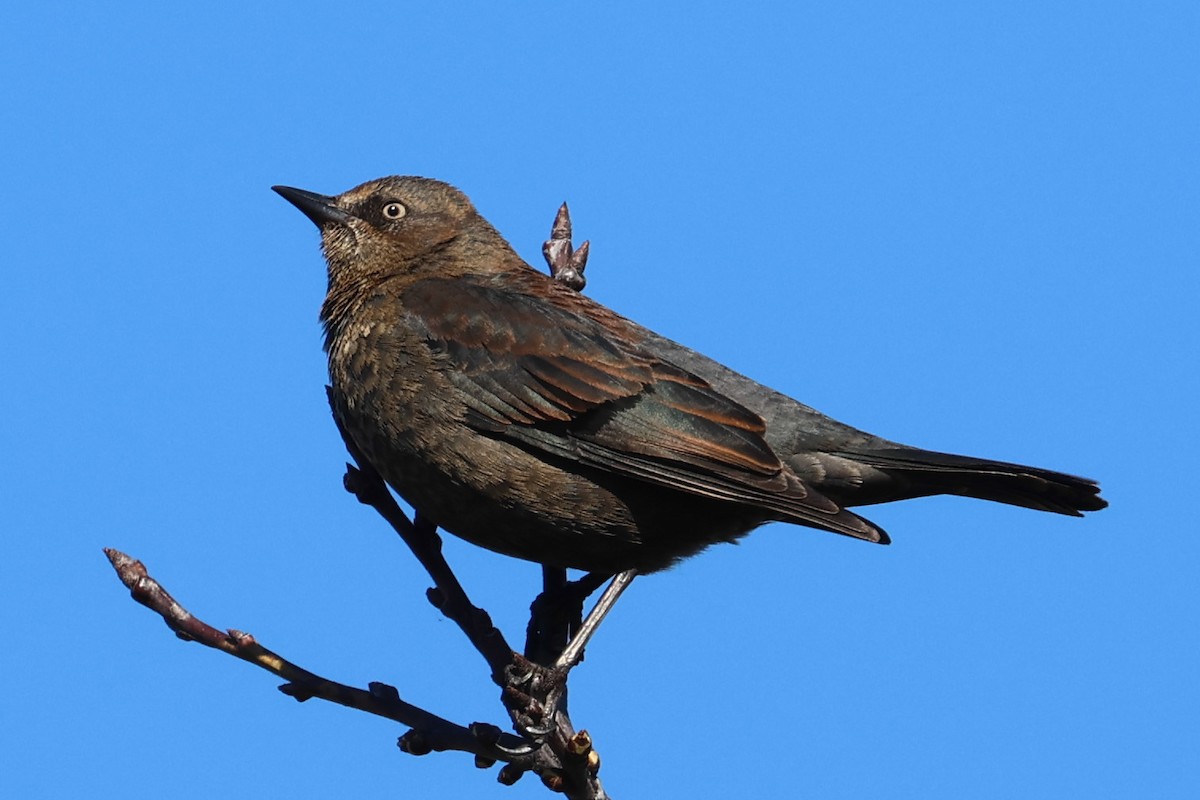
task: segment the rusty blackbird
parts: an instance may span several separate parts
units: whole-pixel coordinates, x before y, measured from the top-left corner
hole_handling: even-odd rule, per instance
[[[328,292],[321,309],[335,414],[356,446],[391,486],[425,518],[480,547],[543,564],[609,573],[658,571],[717,542],[734,540],[768,521],[785,521],[879,543],[890,541],[880,528],[846,508],[940,493],[962,495],[1076,516],[1107,506],[1094,481],[1043,469],[916,449],[849,427],[624,318],[524,262],[462,192],[440,181],[418,177],[387,177],[332,197],[288,187],[273,188],[318,225],[328,269]]]

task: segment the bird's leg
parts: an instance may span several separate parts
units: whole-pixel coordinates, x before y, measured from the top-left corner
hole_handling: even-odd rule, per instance
[[[545,664],[556,658],[566,644],[570,610],[562,601],[568,585],[566,568],[542,566],[543,582],[542,591],[531,604],[529,621],[527,626],[524,653],[526,658],[536,663]]]
[[[565,570],[553,567],[543,567],[543,592],[532,602],[524,654],[526,659],[544,666],[552,665],[561,654],[572,636],[582,625],[583,603],[592,593],[613,576],[607,573],[589,573],[575,581],[567,581]]]
[[[582,660],[584,648],[595,633],[600,624],[614,606],[621,595],[629,586],[638,573],[635,568],[616,574],[567,646],[559,656],[554,665],[554,669],[568,671]]]
[[[542,738],[555,728],[554,711],[566,713],[564,671],[555,671],[552,667],[568,644],[570,636],[582,626],[583,602],[612,575],[605,573],[589,573],[574,581],[567,581],[566,569],[543,566],[543,590],[532,603],[524,655],[513,653],[513,663],[505,674],[502,697],[518,731],[533,738]],[[552,695],[555,699],[552,704],[547,702]]]
[[[556,715],[561,711],[565,714],[567,679],[570,670],[582,660],[585,647],[615,603],[637,574],[636,570],[628,570],[614,576],[595,606],[577,629],[565,648],[554,647],[549,652],[542,650],[543,657],[557,651],[552,663],[539,662],[530,658],[532,651],[527,651],[526,656],[515,655],[501,696],[519,733],[537,741],[556,729]],[[575,620],[581,615],[583,601],[608,575],[590,573],[579,580],[542,593],[533,605],[533,616],[549,628],[548,618],[558,616],[560,624],[556,629],[562,631],[561,621],[568,610],[577,609]],[[542,636],[531,634],[526,646],[545,644]],[[548,611],[538,606],[550,606]]]

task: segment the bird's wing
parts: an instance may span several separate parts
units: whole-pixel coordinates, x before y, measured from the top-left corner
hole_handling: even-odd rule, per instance
[[[651,360],[628,353],[599,326],[583,318],[573,318],[534,297],[456,279],[427,279],[405,287],[400,300],[409,317],[405,322],[422,332],[431,348],[446,355],[455,368],[449,375],[464,395],[474,425],[497,431],[513,424],[566,423],[604,403],[638,395],[653,378]]]
[[[400,297],[408,325],[421,332],[430,348],[445,355],[453,368],[447,372],[467,408],[467,423],[481,432],[504,437],[540,451],[608,471],[694,494],[765,507],[797,522],[876,541],[886,539],[880,531],[807,486],[786,468],[764,439],[765,423],[758,415],[713,389],[706,381],[655,356],[609,324],[556,303],[491,283],[460,278],[421,280],[408,285]],[[580,309],[594,305],[580,297]]]

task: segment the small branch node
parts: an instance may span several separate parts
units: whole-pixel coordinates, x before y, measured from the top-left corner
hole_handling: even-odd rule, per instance
[[[368,691],[375,698],[385,702],[397,702],[401,699],[397,688],[385,683],[375,681],[368,684]]]
[[[301,703],[311,699],[315,696],[311,691],[295,683],[288,683],[278,686],[279,691]]]
[[[397,742],[397,745],[401,751],[414,756],[421,756],[426,755],[433,751],[432,747],[425,736],[419,731],[413,729],[400,736]]]
[[[553,792],[562,793],[565,791],[565,781],[562,775],[559,771],[549,769],[542,772],[541,779],[544,785]]]
[[[498,742],[502,732],[500,728],[494,724],[482,722],[473,722],[468,727],[469,731],[477,740],[486,745],[490,746],[494,745]]]
[[[525,774],[526,770],[513,764],[507,764],[498,771],[497,778],[498,782],[507,786],[512,786]]]
[[[246,650],[258,646],[258,642],[252,634],[235,629],[228,629],[227,634],[229,642],[236,648],[240,650]]]

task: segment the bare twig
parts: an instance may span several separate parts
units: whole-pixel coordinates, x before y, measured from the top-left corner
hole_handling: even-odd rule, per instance
[[[315,697],[399,722],[412,728],[418,735],[405,737],[423,742],[426,750],[454,750],[472,753],[481,758],[507,762],[524,769],[562,768],[557,759],[546,764],[545,754],[537,754],[527,741],[498,731],[493,735],[480,724],[464,727],[402,700],[395,687],[373,681],[367,691],[329,680],[296,665],[260,644],[251,634],[235,630],[221,631],[196,617],[180,604],[149,574],[143,563],[115,549],[105,548],[108,559],[135,600],[158,614],[178,637],[216,649],[255,665],[287,681],[279,690],[301,702]],[[419,747],[408,751],[420,754]]]

